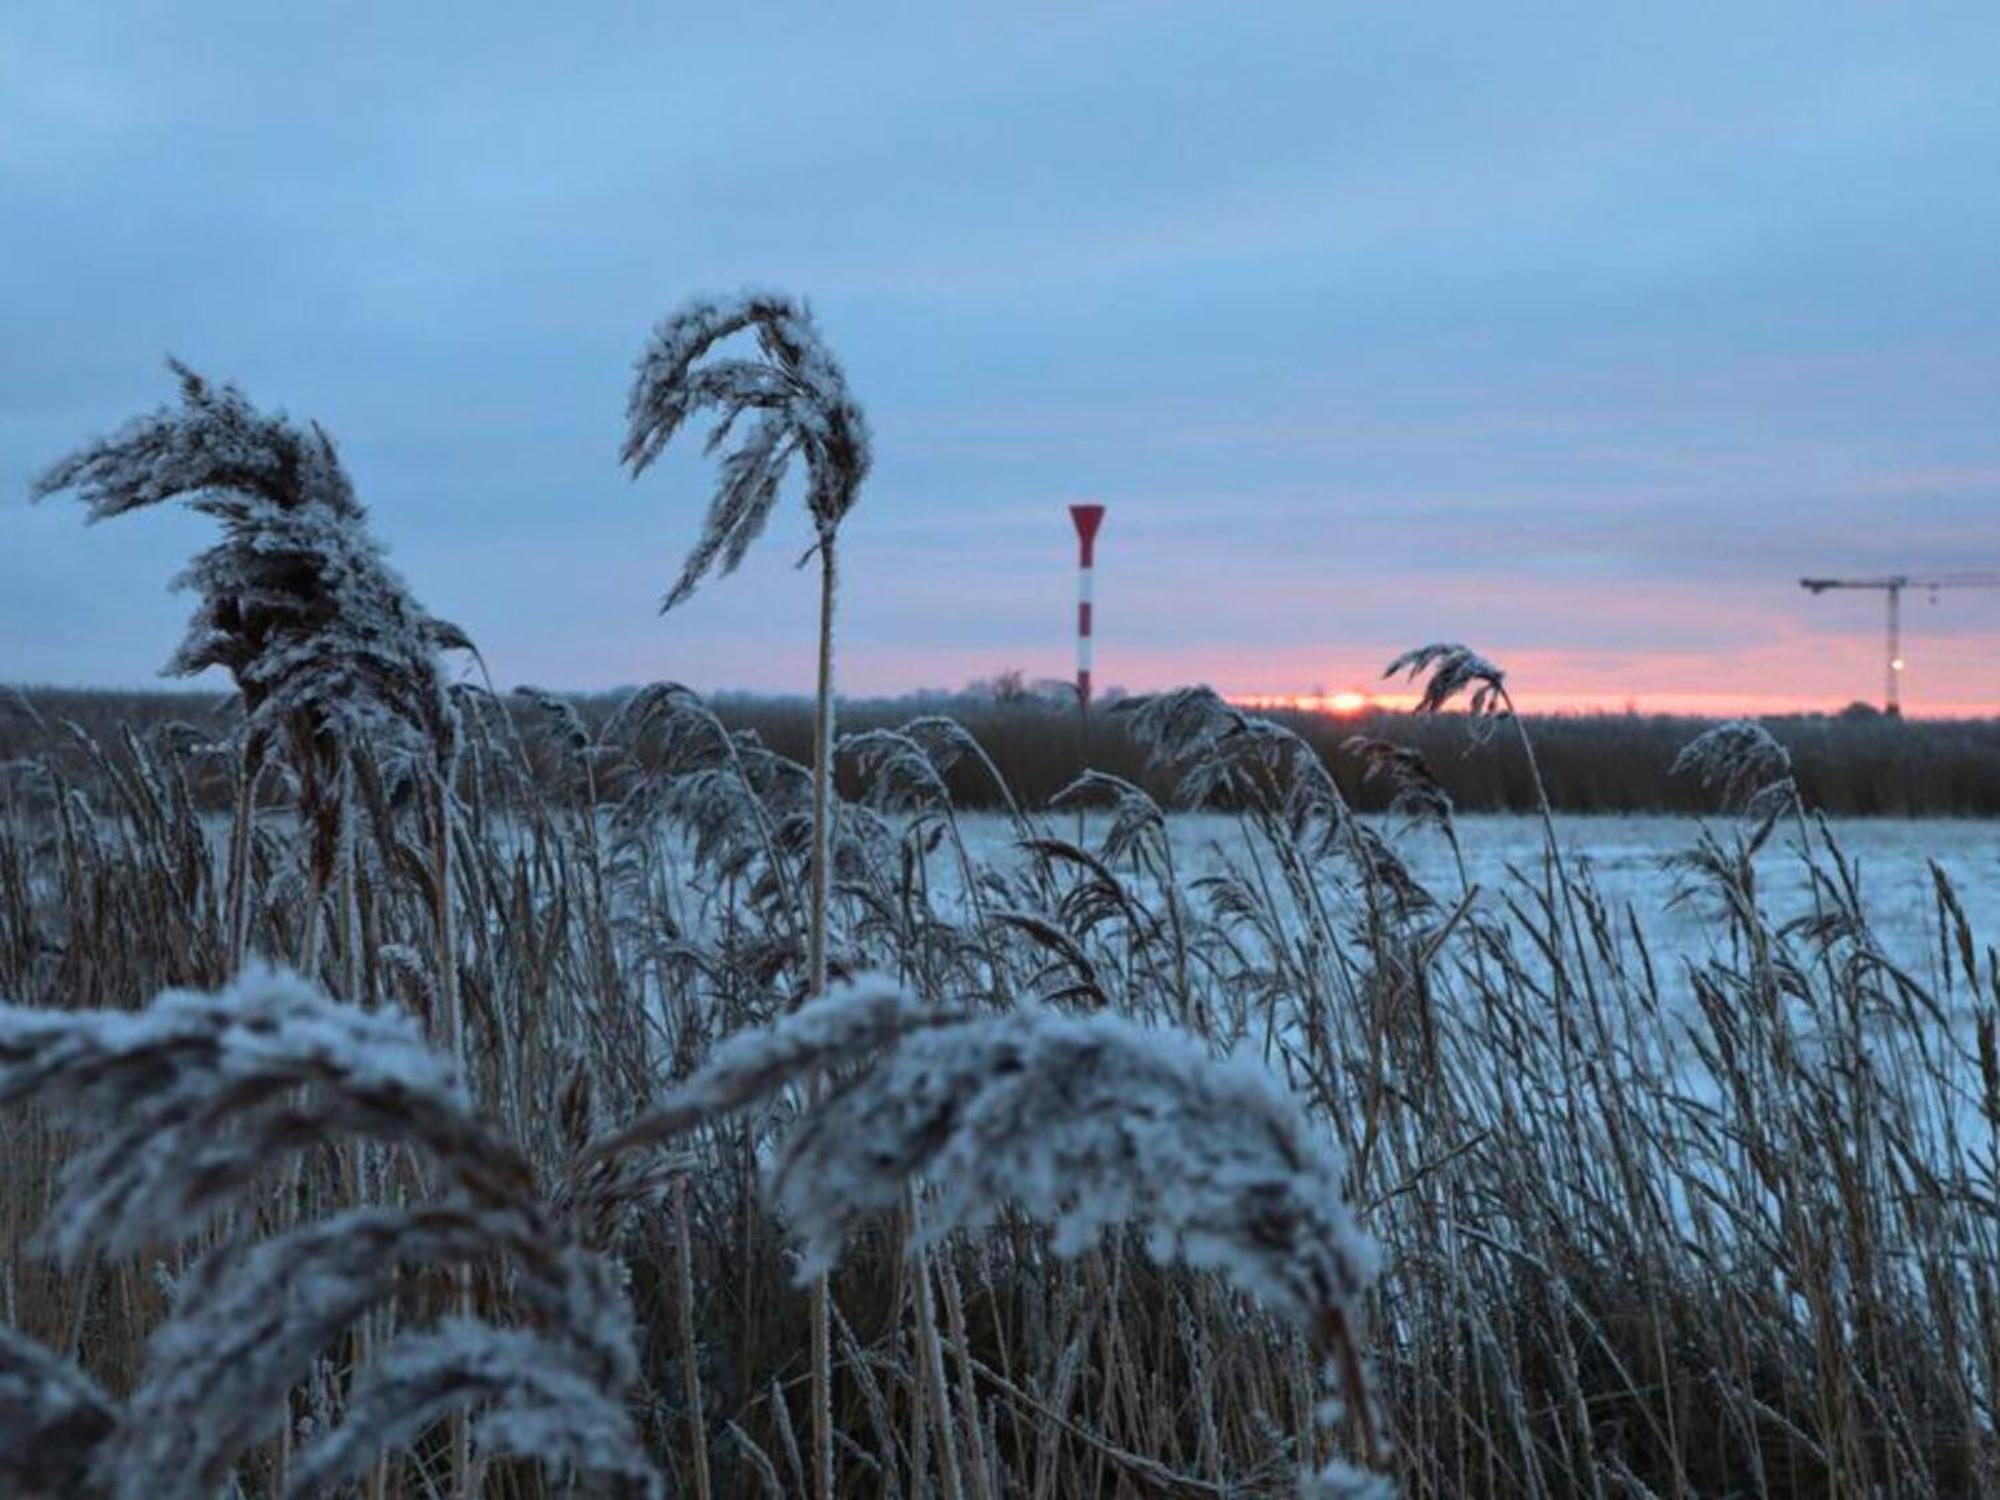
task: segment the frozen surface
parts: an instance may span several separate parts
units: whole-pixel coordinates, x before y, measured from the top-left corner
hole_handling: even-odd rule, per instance
[[[1832,819],[1833,839],[1856,870],[1865,905],[1883,945],[1916,974],[1929,977],[1937,961],[1938,918],[1931,860],[1952,880],[1981,945],[2000,942],[2000,822],[1942,819]],[[1700,957],[1715,930],[1706,900],[1675,903],[1674,894],[1685,878],[1666,866],[1666,857],[1694,845],[1703,824],[1694,818],[1666,816],[1558,816],[1558,837],[1574,870],[1586,869],[1615,911],[1634,911],[1658,957]],[[1543,836],[1539,819],[1515,815],[1465,815],[1457,821],[1468,874],[1486,902],[1497,901],[1512,882],[1508,867],[1538,873]],[[1213,814],[1178,814],[1170,820],[1183,881],[1212,872],[1227,858],[1249,852],[1243,829],[1233,817]],[[1795,831],[1780,828],[1757,858],[1761,897],[1767,911],[1781,921],[1810,912],[1811,899]],[[1460,887],[1449,847],[1439,833],[1379,823],[1417,879],[1443,899],[1455,899]],[[1014,832],[1003,817],[968,813],[960,821],[978,858],[1003,864],[1009,859]],[[1086,829],[1093,840],[1103,832],[1105,818],[1093,814]],[[1065,837],[1075,834],[1074,820],[1060,819],[1056,825]],[[1726,835],[1731,825],[1717,820],[1708,825]]]

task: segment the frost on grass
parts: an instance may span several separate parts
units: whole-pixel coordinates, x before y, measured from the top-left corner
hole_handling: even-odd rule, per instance
[[[1125,716],[1133,736],[1146,748],[1150,765],[1173,768],[1179,775],[1174,795],[1184,806],[1199,807],[1220,800],[1257,812],[1315,855],[1334,849],[1350,826],[1348,807],[1319,753],[1295,732],[1274,720],[1242,712],[1204,685],[1121,701],[1112,711]]]
[[[504,1201],[526,1190],[527,1165],[479,1123],[456,1076],[403,1016],[333,1004],[301,980],[269,970],[254,970],[221,995],[169,990],[140,1012],[45,1012],[0,1005],[0,1105],[38,1098],[96,1137],[69,1161],[45,1234],[65,1259],[89,1249],[120,1255],[156,1242],[184,1240],[282,1157],[335,1135],[355,1135],[427,1146],[480,1201]]]
[[[1749,831],[1751,846],[1761,845],[1778,818],[1795,804],[1798,794],[1790,754],[1760,723],[1739,718],[1710,727],[1681,748],[1669,769],[1672,775],[1694,774],[1705,789],[1718,794],[1723,810],[1739,817]]]
[[[640,779],[619,804],[612,823],[622,836],[647,840],[652,816],[665,813],[692,835],[694,863],[720,880],[754,882],[755,875],[773,876],[782,828],[810,815],[812,778],[806,769],[768,749],[752,730],[731,731],[697,693],[680,683],[657,683],[640,690],[619,707],[603,731],[604,738],[625,737],[658,771]]]
[[[1341,1199],[1337,1158],[1260,1068],[1236,1060],[1217,1061],[1193,1041],[1108,1015],[1081,1017],[1025,1010],[907,1035],[808,1116],[788,1139],[774,1179],[776,1198],[807,1242],[811,1269],[828,1264],[861,1218],[899,1203],[904,1181],[920,1174],[937,1189],[925,1216],[929,1235],[982,1225],[1012,1201],[1056,1226],[1058,1250],[1075,1254],[1112,1226],[1134,1222],[1148,1227],[1156,1254],[1218,1269],[1243,1288],[1309,1327],[1326,1309],[1351,1305],[1373,1273],[1373,1254]]]
[[[0,1493],[19,1496],[71,1496],[83,1492],[92,1453],[115,1425],[117,1408],[75,1364],[0,1324]]]
[[[380,728],[383,708],[390,720],[437,730],[452,713],[434,657],[438,648],[470,645],[462,632],[419,607],[367,528],[367,515],[325,430],[258,412],[234,386],[215,386],[177,362],[170,365],[181,386],[181,403],[138,418],[113,435],[88,444],[43,473],[33,485],[36,498],[73,491],[93,522],[175,499],[223,524],[223,539],[197,557],[176,584],[200,594],[201,602],[167,671],[188,676],[219,665],[235,678],[254,726],[302,713],[321,723],[362,720],[361,728]]]
[[[530,1264],[547,1260],[533,1226],[516,1215],[454,1207],[408,1210],[356,1208],[250,1246],[239,1242],[207,1257],[189,1278],[171,1318],[149,1341],[146,1375],[104,1457],[110,1472],[197,1473],[216,1483],[235,1454],[271,1433],[276,1424],[276,1396],[306,1376],[315,1358],[363,1313],[396,1294],[401,1268],[473,1262],[512,1250]],[[552,1269],[545,1264],[529,1274],[542,1281]]]
[[[1105,1014],[1079,1017],[1033,1008],[995,1016],[938,1015],[877,982],[834,993],[765,1030],[736,1035],[713,1060],[603,1150],[664,1140],[816,1071],[842,1062],[858,1065],[790,1131],[772,1171],[773,1196],[805,1243],[802,1277],[826,1269],[861,1219],[899,1204],[912,1178],[929,1182],[924,1236],[982,1225],[1011,1203],[1054,1225],[1058,1251],[1081,1252],[1114,1225],[1141,1225],[1156,1256],[1211,1269],[1304,1327],[1322,1354],[1337,1364],[1373,1448],[1372,1414],[1352,1337],[1356,1305],[1376,1271],[1376,1253],[1341,1197],[1338,1153],[1266,1071],[1245,1059],[1217,1059],[1190,1038]]]
[[[483,1407],[472,1428],[475,1445],[487,1456],[531,1457],[558,1468],[590,1471],[618,1482],[619,1493],[649,1496],[659,1493],[657,1474],[622,1410],[607,1405],[598,1387],[564,1358],[564,1351],[537,1334],[454,1318],[428,1333],[406,1337],[362,1374],[350,1398],[345,1424],[307,1453],[294,1471],[287,1495],[306,1500],[363,1474],[380,1448],[411,1445],[425,1430],[476,1395]]]
[[[143,416],[57,462],[33,483],[35,499],[73,492],[93,522],[176,499],[219,522],[223,534],[174,581],[201,599],[166,672],[190,677],[217,666],[229,672],[243,700],[246,756],[257,760],[271,742],[282,744],[297,784],[297,808],[310,829],[309,864],[321,882],[331,879],[344,824],[344,746],[366,742],[406,766],[448,767],[456,755],[460,721],[439,652],[472,647],[462,630],[425,612],[389,564],[326,431],[256,410],[236,387],[211,384],[184,366],[169,362],[181,385],[181,403]]]
[[[1241,1059],[1216,1059],[1190,1038],[1109,1015],[1078,1017],[1036,1008],[979,1018],[927,1010],[881,979],[844,987],[769,1028],[730,1037],[704,1067],[598,1153],[662,1141],[752,1102],[817,1068],[867,1060],[790,1133],[773,1174],[775,1197],[807,1244],[807,1276],[828,1265],[860,1219],[899,1204],[905,1183],[920,1174],[937,1186],[926,1233],[975,1227],[1013,1202],[1055,1225],[1059,1249],[1078,1252],[1115,1224],[1145,1224],[1156,1252],[1220,1270],[1241,1287],[1310,1327],[1327,1311],[1348,1309],[1374,1275],[1375,1254],[1341,1197],[1336,1151],[1262,1068]]]
[[[1385,679],[1404,674],[1412,681],[1423,678],[1418,712],[1439,712],[1461,694],[1470,693],[1468,708],[1476,714],[1504,706],[1501,700],[1504,690],[1505,672],[1479,654],[1460,643],[1431,643],[1400,654],[1383,670]]]
[[[919,813],[943,809],[950,805],[950,792],[940,767],[917,741],[902,730],[874,729],[841,736],[838,753],[855,765],[871,802],[888,813]]]
[[[1400,654],[1383,670],[1384,679],[1405,675],[1412,683],[1422,679],[1417,713],[1438,713],[1463,694],[1467,699],[1467,711],[1476,722],[1494,715],[1511,712],[1503,670],[1467,646],[1457,643],[1431,643]]]
[[[913,1030],[957,1023],[964,1017],[926,1007],[907,997],[892,979],[866,975],[840,986],[771,1027],[737,1032],[717,1046],[704,1067],[670,1092],[653,1110],[591,1151],[599,1161],[629,1148],[665,1142],[707,1121],[749,1105],[816,1069],[856,1060],[890,1046]]]
[[[433,1345],[389,1345],[385,1374],[423,1368],[425,1412],[494,1405],[489,1431],[504,1452],[524,1453],[572,1416],[614,1474],[645,1479],[620,1395],[636,1368],[623,1292],[609,1264],[556,1232],[521,1154],[482,1125],[451,1067],[426,1048],[408,1018],[338,1005],[291,976],[257,971],[218,996],[169,992],[140,1013],[43,1012],[0,1005],[0,1103],[42,1103],[66,1124],[99,1134],[68,1166],[46,1235],[64,1254],[129,1251],[162,1240],[183,1240],[292,1153],[351,1135],[418,1147],[432,1157],[447,1196],[427,1206],[357,1208],[262,1239],[227,1235],[178,1282],[173,1313],[152,1338],[136,1390],[121,1411],[99,1395],[70,1363],[12,1334],[0,1346],[0,1475],[61,1457],[63,1432],[89,1450],[66,1461],[83,1476],[69,1492],[129,1500],[202,1500],[227,1483],[236,1456],[277,1427],[287,1394],[361,1314],[401,1294],[411,1270],[507,1260],[511,1297],[534,1327],[479,1343],[459,1330],[441,1346],[461,1351],[457,1360],[422,1356]],[[321,1439],[339,1454],[373,1453],[422,1429],[382,1420],[379,1400]],[[562,1465],[590,1467],[589,1455],[560,1442],[544,1456]]]
[[[711,454],[729,442],[703,531],[662,605],[663,611],[684,602],[711,571],[733,572],[767,524],[792,458],[803,460],[807,506],[824,545],[854,502],[871,463],[868,423],[805,304],[778,292],[748,291],[729,298],[693,298],[660,324],[639,363],[628,405],[628,431],[621,458],[635,477],[653,464],[688,419],[706,408],[718,414],[705,446]],[[718,348],[743,333],[754,333],[757,358],[719,353]]]
[[[1390,793],[1388,812],[1418,827],[1431,826],[1455,841],[1454,801],[1420,749],[1371,736],[1353,734],[1341,742],[1341,751],[1361,760],[1363,785],[1386,784]]]
[[[1050,808],[1062,809],[1100,802],[1110,806],[1110,824],[1100,836],[1100,847],[1105,863],[1118,863],[1144,846],[1150,840],[1163,844],[1168,835],[1164,810],[1144,788],[1112,773],[1088,769],[1049,798]]]

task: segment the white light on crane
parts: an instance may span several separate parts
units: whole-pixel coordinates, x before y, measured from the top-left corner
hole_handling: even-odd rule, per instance
[[[1816,595],[1832,590],[1863,589],[1883,592],[1886,601],[1887,671],[1885,675],[1884,712],[1892,717],[1901,714],[1900,683],[1906,664],[1901,651],[1901,595],[1906,588],[1921,589],[1935,597],[1937,590],[1948,588],[2000,588],[2000,572],[1963,572],[1920,578],[1899,574],[1868,578],[1835,578],[1811,577],[1799,579],[1801,586]]]

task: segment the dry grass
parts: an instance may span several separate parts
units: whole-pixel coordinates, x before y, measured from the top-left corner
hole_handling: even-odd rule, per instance
[[[0,775],[0,1098],[40,1105],[0,1121],[0,1456],[14,1485],[127,1499],[343,1492],[511,1500],[574,1493],[581,1469],[645,1492],[660,1469],[694,1494],[931,1496],[1382,1496],[1378,1459],[1411,1497],[1968,1496],[2000,1492],[2000,965],[1936,873],[1937,963],[1920,978],[1890,959],[1823,822],[1811,739],[1733,725],[1690,748],[1672,796],[1721,795],[1730,817],[1679,858],[1687,894],[1713,914],[1707,955],[1660,969],[1638,914],[1612,909],[1556,834],[1552,803],[1570,768],[1513,710],[1502,669],[1456,644],[1399,657],[1429,710],[1465,702],[1473,752],[1384,720],[1342,752],[1329,725],[1249,717],[1199,688],[1132,705],[1073,772],[1044,713],[1019,753],[946,717],[861,725],[831,786],[833,535],[866,470],[865,427],[801,309],[758,298],[692,305],[663,325],[638,380],[628,461],[641,468],[697,406],[718,408],[725,453],[709,527],[672,599],[752,542],[795,454],[821,538],[820,692],[813,715],[765,738],[669,684],[600,710],[448,687],[437,652],[463,640],[420,610],[384,563],[326,437],[184,375],[182,400],[50,471],[99,515],[181,498],[223,526],[188,576],[201,600],[178,666],[225,665],[247,714],[93,732],[21,704],[28,746]],[[1359,785],[1447,832],[1470,765],[1499,804],[1541,816],[1541,854],[1498,890],[1426,889],[1351,799]],[[1167,792],[1240,818],[1244,849],[1195,882],[1176,870]],[[1763,906],[1751,852],[1778,838],[1810,875],[1811,916],[1779,923]],[[1005,809],[1025,858],[983,867],[957,825],[967,798]],[[1908,794],[1934,791],[1915,726],[1875,726]],[[298,966],[308,983],[238,975],[250,954]],[[761,362],[703,359],[755,323]],[[1602,723],[1566,740],[1602,776],[1607,733]],[[887,977],[827,1001],[828,979]]]
[[[277,1436],[267,1486],[300,1500],[368,1471],[384,1450],[417,1445],[440,1419],[480,1406],[481,1457],[531,1456],[615,1476],[630,1495],[657,1495],[657,1480],[621,1404],[635,1370],[628,1318],[615,1276],[602,1254],[571,1242],[539,1197],[526,1161],[480,1122],[452,1070],[401,1016],[336,1003],[288,977],[256,970],[224,995],[167,992],[139,1013],[0,1007],[0,1104],[36,1104],[87,1140],[65,1163],[43,1240],[72,1267],[92,1252],[123,1262],[148,1250],[171,1255],[176,1269],[159,1268],[168,1304],[124,1400],[105,1398],[59,1350],[10,1333],[0,1355],[0,1477],[33,1493],[118,1500],[202,1500],[226,1486],[269,1433]],[[484,1300],[539,1325],[503,1327],[462,1315],[377,1342],[381,1310],[414,1306],[413,1268],[501,1263],[507,1272],[488,1276]],[[306,1176],[300,1154],[325,1157],[331,1181]],[[305,1391],[314,1421],[298,1423],[294,1393]],[[372,1191],[371,1166],[404,1179]],[[390,1147],[387,1153],[338,1149],[345,1140]],[[318,1434],[294,1464],[291,1442]]]
[[[1422,890],[1280,726],[1217,719],[1177,741],[1186,762],[1095,784],[1092,840],[1072,843],[1073,816],[1019,815],[1027,861],[983,871],[955,835],[955,788],[993,774],[920,725],[849,786],[834,851],[834,970],[886,972],[922,1003],[1004,1013],[1027,999],[1165,1025],[1265,1058],[1345,1152],[1348,1194],[1383,1252],[1364,1330],[1406,1494],[1418,1496],[1971,1496],[2000,1490],[2000,1144],[1997,960],[1937,887],[1941,967],[1920,982],[1885,956],[1837,848],[1795,800],[1771,833],[1813,867],[1816,917],[1787,927],[1767,917],[1739,836],[1725,822],[1688,868],[1714,918],[1713,957],[1662,971],[1631,914],[1611,909],[1555,849],[1508,891]],[[763,1165],[801,1107],[787,1092],[680,1138],[675,1156],[595,1192],[575,1172],[584,1144],[640,1115],[664,1084],[693,1074],[720,1038],[789,1013],[810,982],[801,921],[812,840],[806,768],[725,726],[689,696],[661,692],[618,719],[522,716],[464,697],[451,901],[469,1084],[541,1180],[577,1182],[568,1210],[629,1265],[641,1343],[635,1412],[650,1448],[687,1493],[800,1493],[809,1486],[807,1312],[795,1240],[758,1190]],[[1275,1494],[1323,1443],[1320,1373],[1306,1341],[1208,1273],[1156,1264],[1139,1235],[1112,1231],[1076,1261],[1054,1257],[1046,1231],[1013,1214],[908,1256],[919,1204],[863,1221],[832,1279],[835,1444],[841,1492],[912,1495],[950,1483],[971,1495]],[[233,752],[166,731],[79,739],[0,783],[0,993],[30,1006],[124,1011],[166,987],[222,984],[239,902],[253,952],[292,958],[319,927],[319,978],[345,1000],[430,1014],[439,1002],[432,822],[359,743],[344,877],[303,879],[288,813],[258,809],[234,860],[201,815],[196,778],[245,774]],[[123,1396],[143,1377],[145,1340],[167,1310],[151,1267],[131,1258],[66,1273],[32,1247],[69,1148],[36,1116],[0,1124],[8,1188],[0,1220],[0,1312]],[[1149,792],[1193,775],[1247,820],[1258,856],[1190,888]],[[356,1201],[338,1156],[307,1155],[291,1194],[319,1212]],[[295,1415],[323,1420],[346,1399],[346,1370],[295,1391]],[[547,1493],[534,1471],[497,1467],[491,1495]],[[1520,745],[1500,737],[1472,758],[1519,763]]]
[[[1925,816],[2000,817],[2000,720],[1891,721],[1779,715],[1764,723],[1790,754],[1807,803],[1831,816]],[[1714,803],[1695,780],[1661,775],[1683,745],[1711,726],[1708,721],[1651,714],[1527,717],[1557,811],[1584,813],[1701,813]],[[1454,714],[1431,717],[1385,712],[1350,719],[1288,712],[1270,715],[1305,738],[1331,767],[1350,803],[1364,811],[1380,811],[1394,791],[1386,782],[1365,783],[1366,759],[1342,748],[1356,736],[1420,753],[1460,812],[1533,811],[1534,789],[1519,758],[1468,753],[1467,735]],[[892,729],[919,713],[946,715],[969,731],[1016,795],[1039,807],[1086,766],[1073,712],[1051,705],[954,696],[928,700],[844,700],[840,720],[849,731]],[[115,743],[128,727],[144,732],[176,722],[213,737],[233,725],[236,710],[219,694],[26,688],[19,699],[0,688],[0,762],[55,756],[83,776],[85,756],[61,727],[72,722],[100,743]],[[810,762],[813,730],[812,701],[725,694],[710,704],[729,727],[754,730],[765,744],[795,762]],[[1098,713],[1092,717],[1086,763],[1167,794],[1171,779],[1147,771],[1145,753],[1118,715]],[[955,805],[965,810],[1000,806],[998,788],[978,767],[966,763],[946,774]],[[626,694],[592,694],[566,700],[593,729],[615,716]],[[228,807],[228,779],[193,768],[197,792],[208,807]],[[840,768],[843,791],[858,796],[864,780],[851,765]]]

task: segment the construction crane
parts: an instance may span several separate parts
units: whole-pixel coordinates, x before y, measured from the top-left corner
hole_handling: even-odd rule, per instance
[[[1919,577],[1901,574],[1864,578],[1839,579],[1806,577],[1799,580],[1802,587],[1816,595],[1833,590],[1881,590],[1886,596],[1887,645],[1884,712],[1891,717],[1900,715],[1900,680],[1906,666],[1901,647],[1901,602],[1903,590],[1914,589],[1932,593],[1949,588],[2000,588],[2000,572],[1958,572]]]

